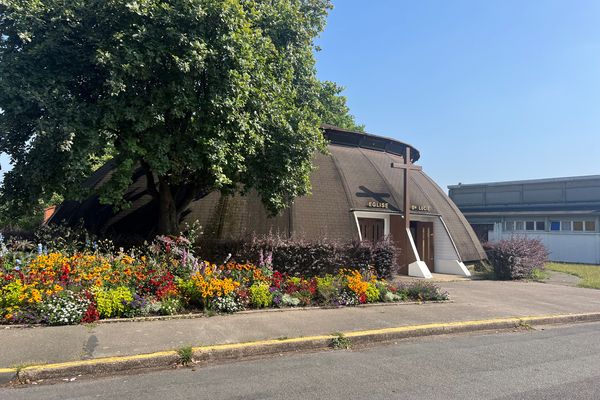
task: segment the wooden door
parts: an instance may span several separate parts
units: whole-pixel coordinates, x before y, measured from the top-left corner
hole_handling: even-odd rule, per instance
[[[375,243],[383,239],[384,237],[384,220],[375,218],[358,218],[359,227],[361,234],[362,240],[366,240]]]
[[[416,244],[415,242],[420,259],[426,263],[430,270],[433,272],[434,266],[434,243],[433,222],[423,222],[417,221],[416,226]]]
[[[416,260],[410,242],[408,235],[406,231],[404,218],[400,215],[396,214],[392,214],[390,217],[390,233],[391,239],[397,248],[398,249],[396,261],[398,274],[408,275],[408,265]]]

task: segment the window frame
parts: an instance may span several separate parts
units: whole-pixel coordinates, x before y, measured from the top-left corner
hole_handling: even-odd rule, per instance
[[[597,230],[597,225],[595,220],[584,220],[584,232],[596,232]],[[591,224],[593,224],[593,229],[588,229],[588,223]]]

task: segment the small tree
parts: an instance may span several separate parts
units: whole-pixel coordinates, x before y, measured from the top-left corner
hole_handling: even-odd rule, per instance
[[[82,190],[82,183],[101,159],[113,158],[108,181],[94,187],[102,202],[124,207],[123,196],[138,168],[145,172],[148,191],[159,204],[158,229],[160,233],[177,233],[180,216],[192,200],[218,189],[224,192],[256,190],[269,210],[276,214],[296,197],[309,193],[313,154],[325,147],[319,126],[322,121],[323,96],[332,101],[339,95],[339,88],[326,84],[334,93],[330,96],[315,76],[314,39],[322,31],[330,4],[328,0],[140,0],[120,1],[4,0],[0,4],[0,152],[9,153],[14,168],[5,175],[0,199],[17,214],[56,193],[70,199],[90,195]],[[348,111],[344,99],[337,109]]]

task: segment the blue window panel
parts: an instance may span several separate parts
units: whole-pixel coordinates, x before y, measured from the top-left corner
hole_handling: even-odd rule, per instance
[[[550,230],[553,231],[560,231],[560,222],[558,221],[552,221],[551,223]]]

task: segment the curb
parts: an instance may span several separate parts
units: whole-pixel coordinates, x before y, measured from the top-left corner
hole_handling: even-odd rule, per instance
[[[364,345],[414,337],[420,337],[456,333],[472,332],[499,329],[512,329],[525,326],[600,321],[600,312],[599,313],[569,314],[514,317],[443,323],[437,323],[338,333],[305,337],[277,339],[238,343],[192,347],[194,362],[202,364],[268,356],[294,352],[332,349],[332,339],[342,335],[351,340],[353,345]],[[147,354],[93,359],[50,364],[28,366],[21,368],[0,368],[0,384],[15,382],[29,382],[42,379],[55,379],[85,375],[109,373],[145,369],[155,369],[173,367],[179,363],[179,356],[176,350],[171,350]]]

